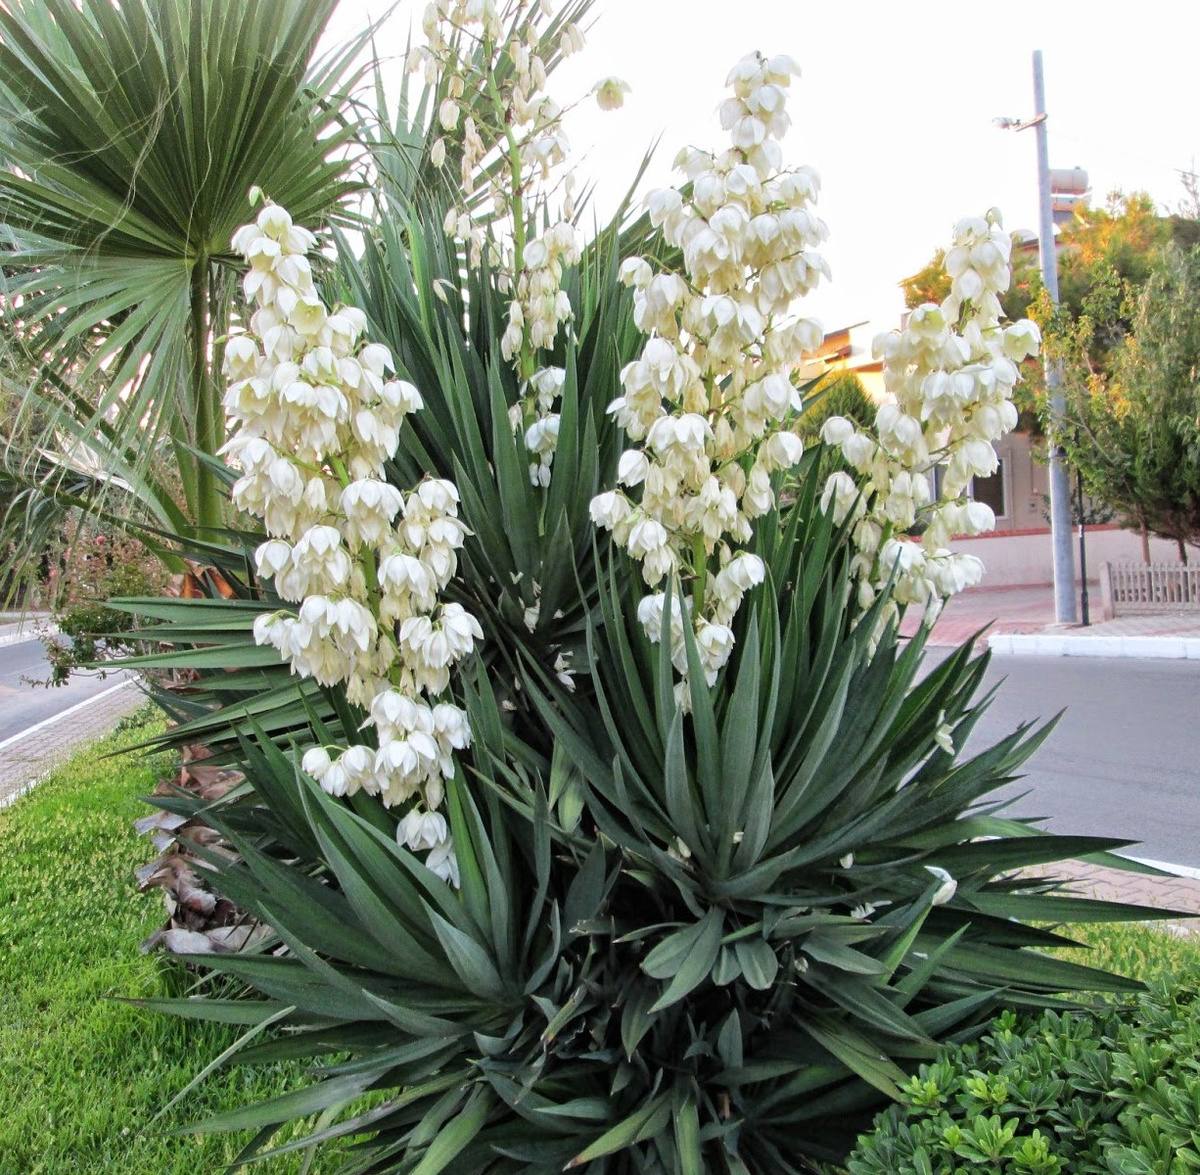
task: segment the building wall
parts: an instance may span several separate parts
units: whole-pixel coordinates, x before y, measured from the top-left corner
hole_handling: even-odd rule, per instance
[[[1000,474],[1004,487],[1004,514],[997,510],[996,531],[1006,533],[1048,526],[1046,503],[1042,497],[1049,493],[1048,468],[1041,459],[1038,441],[1027,433],[1010,433],[995,445],[1001,464]]]
[[[1042,528],[1033,533],[1009,533],[999,530],[988,535],[954,539],[950,545],[953,551],[973,554],[982,560],[985,568],[983,587],[1051,584],[1053,580],[1053,559],[1049,529]],[[1141,534],[1109,524],[1086,529],[1086,547],[1089,580],[1097,579],[1101,562],[1142,562]],[[1174,542],[1151,537],[1151,562],[1178,563],[1178,549]],[[1073,533],[1076,583],[1079,579],[1078,536]],[[1200,561],[1200,548],[1190,547],[1189,563]]]

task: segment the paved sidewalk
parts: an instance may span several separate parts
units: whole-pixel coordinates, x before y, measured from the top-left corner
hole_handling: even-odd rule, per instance
[[[932,647],[958,646],[985,629],[976,642],[981,648],[989,644],[995,652],[1007,654],[1200,657],[1200,610],[1124,616],[1108,621],[1099,620],[1099,585],[1089,583],[1094,622],[1088,626],[1056,624],[1052,586],[1046,585],[970,589],[950,599],[933,627],[928,643]],[[920,614],[911,611],[901,628],[903,635],[913,635],[920,623]]]
[[[934,647],[958,646],[983,629],[988,629],[980,640],[981,645],[991,633],[1038,633],[1054,622],[1053,588],[1046,585],[995,588],[977,587],[963,592],[948,601],[933,628],[928,643]],[[918,611],[910,610],[901,628],[903,635],[913,635],[919,626],[921,618]]]
[[[132,679],[114,684],[111,688],[70,708],[0,744],[0,808],[7,806],[40,780],[48,771],[71,755],[80,745],[103,736],[123,717],[141,706],[146,697]]]
[[[1029,872],[1072,878],[1071,890],[1075,895],[1109,901],[1117,901],[1198,915],[1195,919],[1181,919],[1160,924],[1172,932],[1183,934],[1200,934],[1200,880],[1179,876],[1156,876],[1100,866],[1081,861],[1055,862],[1056,863]]]
[[[49,633],[57,632],[57,628],[50,621],[50,613],[31,612],[26,614],[0,613],[0,647],[22,643],[36,638],[44,632]]]

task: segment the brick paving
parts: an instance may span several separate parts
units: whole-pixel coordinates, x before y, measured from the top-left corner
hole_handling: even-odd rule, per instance
[[[145,696],[132,680],[76,708],[64,712],[61,716],[0,750],[0,807],[6,806],[39,781],[47,772],[67,758],[83,744],[106,735],[122,718],[144,704]]]
[[[1038,633],[1054,622],[1053,588],[1049,586],[1029,586],[970,589],[950,599],[935,624],[928,642],[931,646],[958,646],[985,627],[987,631],[979,642],[983,645],[987,636],[996,633]],[[913,635],[922,620],[918,611],[910,610],[901,628],[903,635]]]
[[[1111,620],[1094,623],[1086,628],[1079,626],[1056,626],[1054,630],[1073,634],[1099,637],[1106,636],[1175,636],[1200,637],[1200,610],[1121,616]]]
[[[1156,876],[1100,866],[1080,861],[1068,861],[1030,870],[1031,874],[1045,874],[1071,879],[1070,891],[1073,895],[1109,901],[1118,901],[1197,915],[1196,919],[1185,918],[1162,923],[1168,930],[1185,934],[1200,934],[1200,880],[1177,876]]]

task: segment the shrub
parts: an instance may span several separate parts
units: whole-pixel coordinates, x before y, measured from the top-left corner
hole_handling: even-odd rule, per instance
[[[808,443],[815,442],[819,437],[822,424],[832,416],[841,416],[863,429],[873,422],[877,407],[867,394],[860,378],[852,372],[834,372],[821,379],[812,392],[811,399],[798,422],[798,430]]]
[[[53,618],[59,633],[42,638],[51,668],[50,685],[63,685],[75,670],[127,655],[138,646],[124,636],[136,626],[133,616],[108,604],[115,597],[146,595],[164,589],[167,577],[161,563],[137,540],[93,522],[76,523],[73,519],[64,528],[62,553],[49,578],[54,602]]]
[[[846,1164],[850,1175],[948,1175],[969,1166],[987,1175],[1147,1175],[1200,1170],[1200,1147],[1197,1142],[1200,1072],[1195,1059],[1200,1048],[1200,968],[1194,966],[1186,976],[1155,979],[1131,1007],[1112,1006],[1096,1014],[1048,1011],[1030,1023],[1022,1023],[1015,1012],[1005,1012],[978,1043],[944,1049],[933,1064],[924,1064],[903,1087],[906,1105],[888,1110],[858,1145]]]

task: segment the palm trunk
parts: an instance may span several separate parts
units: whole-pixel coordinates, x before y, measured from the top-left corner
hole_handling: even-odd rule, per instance
[[[192,354],[191,402],[194,415],[194,448],[202,454],[215,455],[222,442],[221,406],[217,396],[217,382],[210,371],[209,266],[207,255],[201,254],[194,266],[191,286]],[[215,473],[202,457],[189,452],[186,456],[187,466],[193,483],[195,500],[192,509],[195,526],[203,534],[208,529],[220,527],[224,520],[223,498]]]
[[[1143,519],[1140,524],[1141,541],[1142,549],[1142,558],[1143,562],[1148,564],[1150,561],[1149,531],[1146,523]]]

